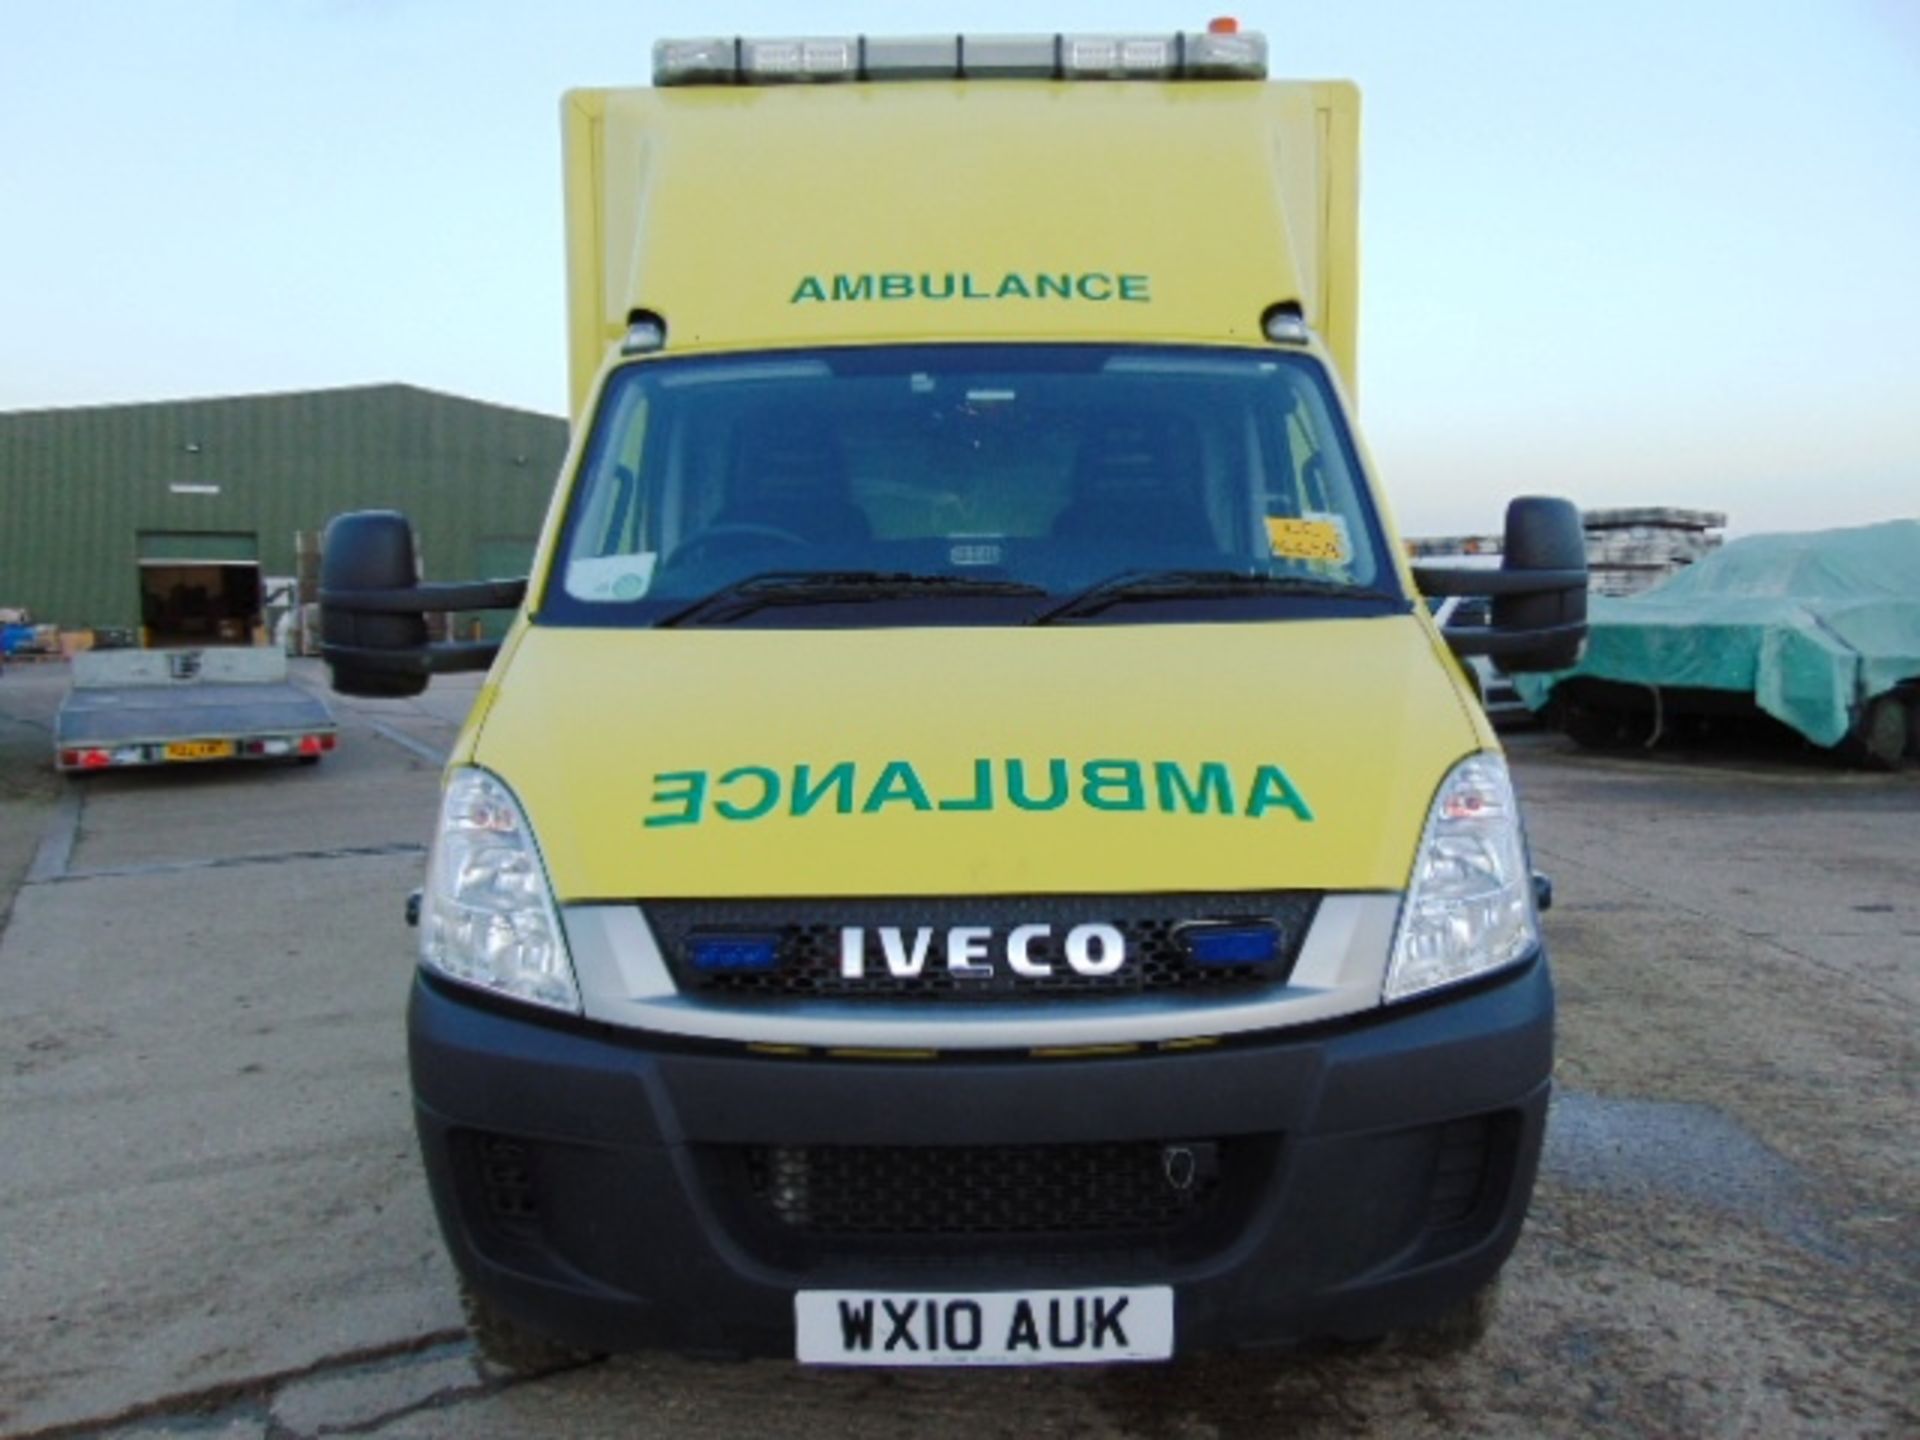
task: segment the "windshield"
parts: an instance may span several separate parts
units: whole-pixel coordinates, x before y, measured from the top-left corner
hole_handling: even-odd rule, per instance
[[[1405,606],[1349,442],[1317,361],[1285,353],[1060,345],[955,345],[834,350],[637,362],[612,375],[605,389],[539,618],[546,623],[819,625],[1121,623],[1344,612],[1359,604]]]

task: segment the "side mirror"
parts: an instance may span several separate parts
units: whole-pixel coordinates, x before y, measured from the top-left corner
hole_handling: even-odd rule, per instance
[[[526,598],[526,579],[453,584],[421,584],[412,526],[406,516],[394,511],[361,511],[338,516],[328,524],[323,540],[320,586],[321,652],[331,671],[333,688],[342,694],[373,698],[407,698],[423,692],[432,674],[485,670],[499,650],[498,641],[429,644],[426,617],[427,612],[515,608]]]
[[[1415,579],[1425,594],[1491,596],[1491,625],[1448,630],[1445,637],[1458,655],[1489,655],[1510,673],[1567,669],[1577,661],[1586,637],[1588,578],[1584,530],[1578,509],[1568,500],[1530,495],[1510,501],[1506,517],[1503,566],[1497,571],[1422,565],[1413,566]]]
[[[374,659],[423,654],[429,642],[424,610],[373,612],[350,608],[352,600],[367,593],[413,590],[420,581],[413,528],[405,515],[392,511],[363,511],[334,517],[322,537],[320,628],[323,653],[331,671],[333,688],[342,694],[379,698],[403,698],[421,694],[428,684],[428,672],[391,668]]]

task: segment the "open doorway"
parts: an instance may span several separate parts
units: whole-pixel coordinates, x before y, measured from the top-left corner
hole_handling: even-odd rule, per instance
[[[137,537],[143,646],[150,648],[245,646],[265,643],[264,592],[257,534],[250,532],[141,531]]]
[[[145,645],[150,648],[190,646],[251,645],[259,642],[263,625],[261,573],[257,562],[141,561],[140,572],[142,621]]]

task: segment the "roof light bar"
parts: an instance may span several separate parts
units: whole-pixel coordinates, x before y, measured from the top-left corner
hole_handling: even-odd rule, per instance
[[[1136,78],[1170,79],[1178,77],[1180,61],[1180,36],[1158,38],[1085,35],[1062,37],[1060,49],[1061,70],[1067,78],[1131,79]]]
[[[797,38],[793,39],[742,39],[739,43],[739,69],[741,77],[746,83],[847,80],[857,78],[860,65],[860,45],[857,39],[839,38]]]
[[[710,84],[733,83],[738,77],[738,41],[728,38],[703,38],[699,39],[669,39],[656,42],[653,55],[655,84]]]
[[[1267,43],[1260,33],[1213,29],[1157,35],[1065,34],[1011,36],[833,37],[753,38],[706,37],[660,40],[654,47],[654,85],[661,86],[799,83],[848,80],[889,81],[921,79],[1088,79],[1095,80],[1264,79],[1267,73]]]
[[[1268,48],[1264,33],[1211,31],[1203,34],[1184,36],[1183,78],[1223,79],[1265,79],[1268,71]]]
[[[1058,75],[1060,37],[1056,35],[1006,36],[963,36],[955,37],[953,78],[1004,79],[1035,78],[1053,78]],[[873,78],[892,78],[883,73]]]
[[[861,44],[865,74],[896,80],[925,79],[954,79],[960,76],[959,39],[954,36],[932,37],[862,37]]]

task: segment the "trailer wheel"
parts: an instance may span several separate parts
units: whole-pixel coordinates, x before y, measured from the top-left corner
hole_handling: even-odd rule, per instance
[[[1907,708],[1899,696],[1889,693],[1877,697],[1868,704],[1847,745],[1852,758],[1865,768],[1880,771],[1897,770],[1910,746],[1910,720]]]
[[[459,1281],[459,1292],[469,1331],[480,1356],[487,1362],[518,1377],[529,1378],[578,1367],[602,1357],[594,1353],[554,1341],[524,1328],[474,1291],[463,1276]]]

